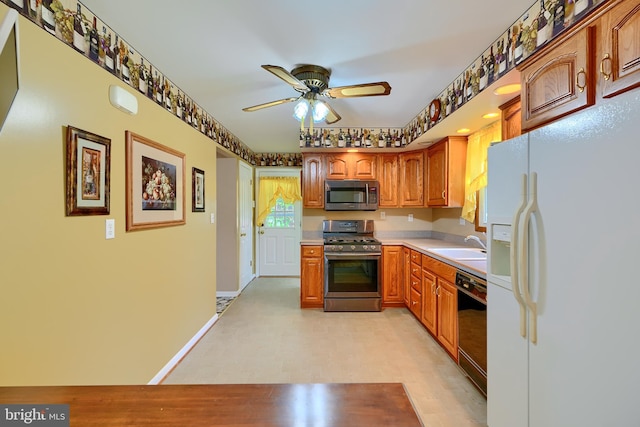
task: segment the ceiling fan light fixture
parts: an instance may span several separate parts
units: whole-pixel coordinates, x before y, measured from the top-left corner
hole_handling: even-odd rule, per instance
[[[305,99],[301,99],[300,101],[295,104],[294,109],[293,117],[297,119],[299,121],[303,121],[307,115],[309,108],[309,102]]]
[[[314,122],[319,122],[325,120],[329,112],[329,109],[326,104],[322,101],[315,100],[312,104],[312,115]]]

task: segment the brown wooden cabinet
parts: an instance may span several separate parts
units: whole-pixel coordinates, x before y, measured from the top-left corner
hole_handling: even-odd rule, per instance
[[[502,140],[507,140],[521,135],[522,131],[521,104],[520,97],[519,95],[498,107],[501,111],[501,128]]]
[[[627,0],[621,2],[603,15],[597,24],[599,28],[598,32],[600,47],[598,54],[600,71],[599,80],[603,97],[611,97],[640,86],[640,5],[637,0]]]
[[[399,205],[402,207],[417,206],[423,206],[424,164],[423,151],[412,151],[408,152],[400,153],[398,157],[400,174],[399,181],[399,190],[400,196]]]
[[[303,158],[302,189],[303,203],[303,207],[308,208],[324,208],[324,174],[323,159],[321,154],[305,154]]]
[[[397,154],[382,154],[378,156],[377,179],[379,182],[379,207],[398,207],[398,166],[399,160]]]
[[[396,246],[386,245],[382,247],[382,302],[383,306],[388,307],[395,306],[400,307],[404,306],[402,271],[403,265],[403,250],[402,246]]]
[[[430,332],[436,337],[438,341],[450,354],[457,361],[457,291],[454,285],[456,272],[455,268],[426,255],[422,255],[422,314],[421,321]]]
[[[323,246],[320,245],[316,246],[302,245],[301,250],[300,300],[301,308],[322,308],[324,304],[324,261]]]
[[[410,308],[410,300],[411,278],[410,270],[411,264],[411,251],[408,247],[403,247],[403,299],[406,306]]]
[[[527,131],[569,114],[595,104],[595,69],[592,58],[595,51],[595,27],[585,27],[571,36],[554,45],[552,49],[544,50],[538,55],[523,63],[519,68],[521,75],[522,92],[521,96],[522,108],[522,130]]]
[[[376,179],[377,156],[375,154],[361,153],[338,153],[325,156],[326,179],[354,179],[371,180]]]
[[[449,136],[429,147],[427,151],[426,185],[427,189],[426,207],[461,207],[464,203],[464,189],[466,162],[467,137],[461,136]]]

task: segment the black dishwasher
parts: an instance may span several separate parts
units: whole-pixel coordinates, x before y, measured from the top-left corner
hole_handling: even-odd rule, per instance
[[[486,396],[487,392],[487,322],[486,318],[487,300],[487,288],[485,280],[466,272],[458,271],[456,275],[457,298],[458,302],[457,312],[458,326],[458,364],[476,387]]]

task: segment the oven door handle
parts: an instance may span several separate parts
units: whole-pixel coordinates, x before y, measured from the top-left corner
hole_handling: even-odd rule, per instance
[[[380,253],[368,254],[363,254],[341,253],[335,253],[329,254],[325,253],[325,259],[330,260],[376,260],[380,259],[381,255]]]

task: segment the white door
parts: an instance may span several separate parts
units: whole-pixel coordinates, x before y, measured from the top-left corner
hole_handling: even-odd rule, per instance
[[[300,272],[301,209],[301,202],[296,202],[292,204],[288,204],[279,199],[269,216],[265,219],[264,224],[258,224],[258,275],[263,276],[299,276]],[[291,172],[278,171],[277,176],[299,176],[299,169]]]
[[[239,250],[239,289],[241,290],[254,278],[253,257],[253,175],[251,167],[243,162],[239,162],[238,209]]]

